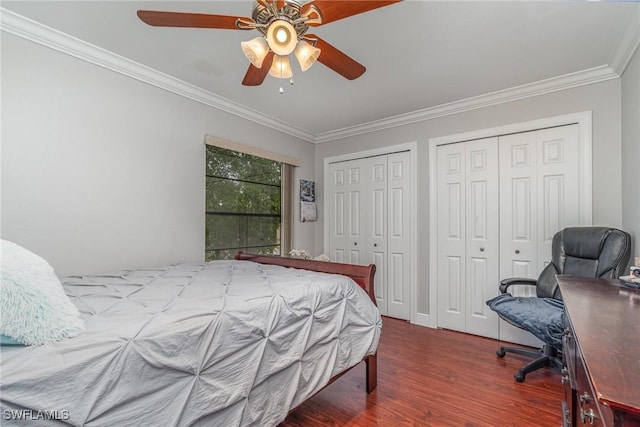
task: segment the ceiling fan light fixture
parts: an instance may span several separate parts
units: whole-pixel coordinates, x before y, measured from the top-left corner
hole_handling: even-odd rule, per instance
[[[303,40],[298,42],[294,52],[295,57],[296,57],[303,72],[309,69],[316,61],[321,53],[320,49],[315,47]]]
[[[272,77],[279,78],[292,78],[293,74],[288,56],[276,55],[273,60],[269,73]]]
[[[138,10],[137,15],[144,23],[156,27],[205,28],[231,30],[256,30],[264,37],[241,43],[241,49],[251,63],[242,81],[244,86],[257,86],[262,84],[267,74],[280,78],[292,75],[288,56],[296,51],[295,55],[303,71],[309,68],[322,57],[321,63],[350,81],[359,77],[367,70],[364,66],[319,37],[307,33],[310,27],[316,27],[402,1],[402,0],[351,1],[341,0],[253,0],[253,7],[251,17],[227,15],[145,10]],[[298,44],[300,40],[310,41],[312,48],[305,43]],[[278,56],[273,71],[271,71],[273,59]]]
[[[259,36],[249,41],[241,42],[241,48],[243,52],[247,58],[255,67],[260,68],[262,67],[262,64],[266,56],[269,51],[269,47],[264,37]]]
[[[268,45],[275,54],[283,56],[288,55],[295,49],[297,42],[297,34],[295,29],[291,23],[281,19],[277,19],[270,24],[266,34]]]

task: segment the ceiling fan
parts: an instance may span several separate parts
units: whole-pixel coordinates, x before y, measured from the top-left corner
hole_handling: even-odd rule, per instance
[[[367,70],[364,66],[316,35],[307,33],[309,27],[315,27],[395,3],[402,0],[256,0],[251,17],[160,11],[140,10],[136,13],[142,21],[151,26],[204,28],[242,30],[258,30],[262,35],[251,40],[241,43],[241,48],[251,63],[241,84],[248,86],[256,86],[262,84],[267,74],[277,78],[292,78],[292,73],[288,55],[294,53],[303,72],[307,70],[316,60],[346,78],[352,80],[361,76]]]

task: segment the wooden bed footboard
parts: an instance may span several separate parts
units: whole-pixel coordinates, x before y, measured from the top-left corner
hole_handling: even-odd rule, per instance
[[[377,305],[374,290],[374,277],[376,269],[374,264],[366,265],[359,265],[330,262],[275,256],[246,254],[241,251],[234,258],[238,260],[246,260],[264,264],[269,264],[302,269],[333,274],[339,274],[347,276],[353,279],[359,286],[365,290],[373,302]]]
[[[366,266],[362,265],[349,264],[292,258],[264,255],[246,254],[241,251],[235,256],[235,260],[246,260],[264,264],[268,264],[334,274],[339,274],[347,276],[351,278],[367,293],[374,304],[377,306],[374,289],[374,278],[376,267],[372,264]],[[366,366],[366,387],[367,393],[371,393],[377,386],[377,353],[364,358]],[[327,386],[348,371],[347,370],[331,379]]]

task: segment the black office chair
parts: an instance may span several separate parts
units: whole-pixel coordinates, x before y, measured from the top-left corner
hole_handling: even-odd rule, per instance
[[[488,306],[507,322],[531,333],[545,343],[538,351],[501,346],[497,352],[498,357],[504,357],[507,352],[536,358],[521,368],[514,376],[518,382],[523,382],[527,374],[543,367],[561,367],[562,334],[564,327],[564,307],[555,275],[561,274],[581,277],[618,278],[628,267],[631,250],[631,238],[629,234],[621,230],[605,227],[575,227],[562,230],[555,234],[552,244],[552,260],[543,270],[537,280],[525,278],[511,278],[502,280],[499,286],[501,294],[486,302]],[[509,287],[518,285],[536,285],[536,297],[513,297],[508,292]]]

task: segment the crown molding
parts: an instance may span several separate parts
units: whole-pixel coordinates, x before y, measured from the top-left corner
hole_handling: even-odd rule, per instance
[[[315,142],[315,136],[309,133],[234,102],[141,64],[42,24],[12,12],[4,8],[0,8],[0,30],[107,69],[206,105],[246,119],[300,139],[310,142]]]
[[[611,57],[610,65],[604,65],[511,88],[477,96],[408,113],[316,135],[315,142],[321,143],[423,121],[508,102],[604,81],[617,78],[621,76],[640,44],[640,3],[635,8],[622,40]]]
[[[600,82],[620,77],[640,43],[640,26],[634,25],[633,17],[622,41],[612,56],[611,65],[604,65],[511,88],[498,91],[357,125],[315,135],[278,120],[158,71],[22,16],[0,7],[0,30],[154,86],[300,139],[311,143],[322,143],[433,119],[549,93]],[[640,5],[637,6],[634,16],[640,16]]]
[[[634,54],[640,45],[640,3],[635,5],[634,11],[631,17],[630,22],[626,29],[621,42],[611,57],[610,63],[613,70],[621,77]]]
[[[589,84],[600,82],[620,77],[608,66],[597,67],[507,89],[436,106],[359,125],[324,133],[316,136],[316,143],[326,142],[366,133],[377,131],[424,121],[444,116],[451,115],[549,93]]]

